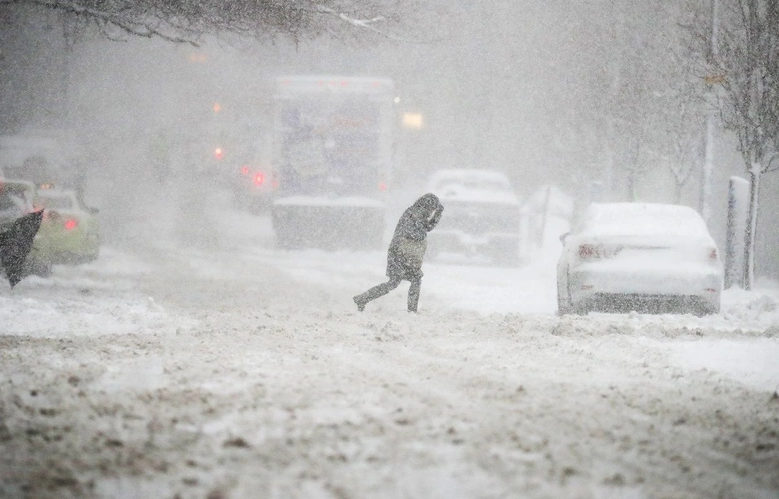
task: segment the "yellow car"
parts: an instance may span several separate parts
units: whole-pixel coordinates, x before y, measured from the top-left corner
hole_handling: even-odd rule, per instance
[[[35,241],[35,248],[41,257],[54,264],[77,264],[93,261],[98,257],[101,239],[99,222],[97,217],[98,209],[83,206],[74,191],[61,189],[42,189],[38,188],[34,202],[36,209],[44,208],[44,218]]]

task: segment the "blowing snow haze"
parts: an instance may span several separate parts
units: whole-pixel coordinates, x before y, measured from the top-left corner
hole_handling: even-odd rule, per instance
[[[28,213],[43,209],[41,226],[12,290],[0,271],[0,498],[143,498],[355,497],[766,498],[779,496],[778,344],[779,318],[779,90],[770,82],[779,80],[779,9],[769,0],[612,1],[267,1],[131,2],[0,0],[0,242],[11,245],[8,227]],[[653,223],[651,235],[624,221],[606,239],[591,203],[662,213],[688,213],[695,224]],[[427,235],[392,239],[400,216],[427,192],[440,198],[441,211],[406,217],[402,233]],[[392,265],[405,267],[367,301],[357,294],[385,280],[390,244]]]

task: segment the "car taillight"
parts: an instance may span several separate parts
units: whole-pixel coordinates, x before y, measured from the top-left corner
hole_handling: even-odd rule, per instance
[[[579,246],[579,258],[585,261],[596,260],[616,256],[623,248],[620,246],[607,246],[600,244],[590,244],[586,243]]]
[[[261,173],[256,173],[254,176],[253,182],[255,186],[262,186],[265,180],[265,176],[264,174],[260,172]]]
[[[599,245],[589,244],[581,244],[579,247],[579,255],[580,259],[585,260],[590,260],[599,259],[604,257],[604,250],[603,246]]]
[[[240,170],[242,175],[249,175],[250,171],[249,167],[247,166],[242,166],[241,170]]]
[[[65,221],[64,226],[66,230],[70,230],[75,229],[78,225],[78,221],[74,219],[69,219]]]
[[[383,192],[387,190],[387,184],[384,182],[380,182],[378,188],[379,186],[379,190]]]

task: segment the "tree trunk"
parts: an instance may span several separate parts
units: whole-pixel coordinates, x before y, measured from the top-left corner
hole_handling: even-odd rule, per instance
[[[748,213],[745,233],[744,262],[744,290],[751,290],[754,283],[754,256],[759,199],[759,184],[761,169],[760,163],[754,163],[749,173],[750,186],[749,209]]]
[[[682,194],[684,185],[679,181],[677,180],[675,185],[674,202],[676,204],[680,204],[681,202]]]

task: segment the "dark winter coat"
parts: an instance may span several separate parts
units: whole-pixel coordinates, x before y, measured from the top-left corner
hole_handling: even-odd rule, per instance
[[[396,227],[388,252],[386,275],[392,279],[419,280],[423,275],[421,267],[426,249],[426,234],[433,229],[440,220],[443,210],[440,200],[434,194],[428,193],[419,198],[412,206],[405,210]]]
[[[0,232],[0,268],[10,282],[12,288],[25,276],[23,268],[25,260],[32,249],[34,239],[40,227],[43,216],[43,209],[23,215],[15,220],[10,228]]]

